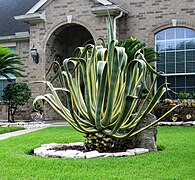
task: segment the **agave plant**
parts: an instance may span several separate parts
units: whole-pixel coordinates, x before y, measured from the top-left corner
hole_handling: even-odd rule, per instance
[[[14,53],[9,49],[5,47],[1,46],[0,47],[0,76],[4,76],[5,77],[9,80],[10,79],[9,74],[11,74],[17,77],[21,77],[25,76],[21,73],[24,72],[23,68],[18,66],[18,65],[22,65],[21,58],[20,60],[19,56]]]
[[[50,90],[50,93],[36,97],[34,103],[41,99],[47,101],[54,110],[59,114],[73,127],[80,132],[86,134],[86,147],[91,150],[95,149],[99,151],[106,151],[112,148],[115,138],[121,138],[130,137],[135,135],[150,127],[162,119],[162,117],[142,129],[135,130],[138,124],[150,113],[164,93],[168,90],[166,83],[159,87],[153,95],[153,91],[157,78],[160,74],[153,69],[151,65],[145,60],[144,52],[140,48],[134,55],[134,59],[129,60],[124,47],[119,47],[113,37],[112,26],[110,23],[108,30],[108,44],[102,43],[104,45],[95,45],[89,44],[84,47],[80,47],[75,50],[74,57],[68,58],[63,61],[63,65],[59,69],[54,78],[58,77],[61,87],[55,88],[50,81],[44,81]],[[148,84],[148,75],[150,74],[156,75],[154,81]],[[69,66],[70,62],[74,67],[74,73],[70,70]],[[58,91],[62,91],[64,96],[60,98]],[[82,84],[84,84],[84,89],[82,89]],[[57,61],[52,64],[57,64]],[[168,111],[164,116],[169,113]]]

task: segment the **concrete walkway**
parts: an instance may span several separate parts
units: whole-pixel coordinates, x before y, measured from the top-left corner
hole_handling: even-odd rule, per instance
[[[0,121],[0,126],[5,126],[3,127],[10,126],[20,126],[25,128],[24,130],[20,130],[12,132],[1,134],[0,135],[0,140],[2,140],[12,137],[21,135],[32,132],[43,129],[48,127],[55,126],[67,126],[68,124],[67,122],[63,121],[58,121],[42,122],[25,122],[21,121],[13,123],[9,123],[4,121]]]
[[[32,132],[46,128],[47,127],[40,127],[38,128],[28,129],[16,131],[2,134],[0,134],[0,140],[2,140],[12,137],[21,135]]]

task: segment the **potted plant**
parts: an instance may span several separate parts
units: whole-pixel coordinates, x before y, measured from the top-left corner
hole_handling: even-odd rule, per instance
[[[31,117],[33,121],[43,121],[44,119],[43,107],[41,103],[37,101],[37,102],[34,103],[32,112],[31,113]]]

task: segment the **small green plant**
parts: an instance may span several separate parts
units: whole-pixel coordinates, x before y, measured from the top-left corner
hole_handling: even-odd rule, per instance
[[[23,106],[24,104],[28,102],[28,101],[31,96],[31,91],[26,83],[12,83],[14,84],[9,84],[5,87],[3,91],[4,93],[2,97],[2,103],[8,107],[8,121],[14,121],[14,116],[19,107],[19,106]]]
[[[33,111],[37,111],[42,113],[43,111],[43,106],[40,102],[36,101],[38,102],[35,102],[33,107]]]
[[[185,92],[182,91],[178,93],[177,96],[179,99],[186,99],[191,97],[191,94],[186,92]]]

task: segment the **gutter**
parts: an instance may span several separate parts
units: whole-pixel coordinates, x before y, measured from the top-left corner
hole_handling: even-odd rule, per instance
[[[117,19],[121,18],[123,16],[123,12],[121,11],[119,15],[115,17],[113,21],[114,21],[114,27],[113,31],[114,35],[114,39],[116,40],[116,23]]]
[[[102,6],[104,5],[100,5],[96,6],[92,6],[91,8],[91,12],[97,16],[107,16],[109,12],[109,15],[114,16],[118,15],[121,12],[123,12],[123,15],[125,15],[129,13],[128,11],[118,5],[108,5]]]
[[[35,23],[34,24],[42,22],[45,22],[45,11],[41,12],[43,13],[34,13],[22,15],[16,16],[14,16],[15,19],[23,22],[27,22],[27,23],[31,24]]]
[[[8,36],[4,36],[0,37],[0,43],[11,42],[25,41],[29,41],[30,37],[29,32],[17,32],[19,33],[15,33],[15,35]]]

